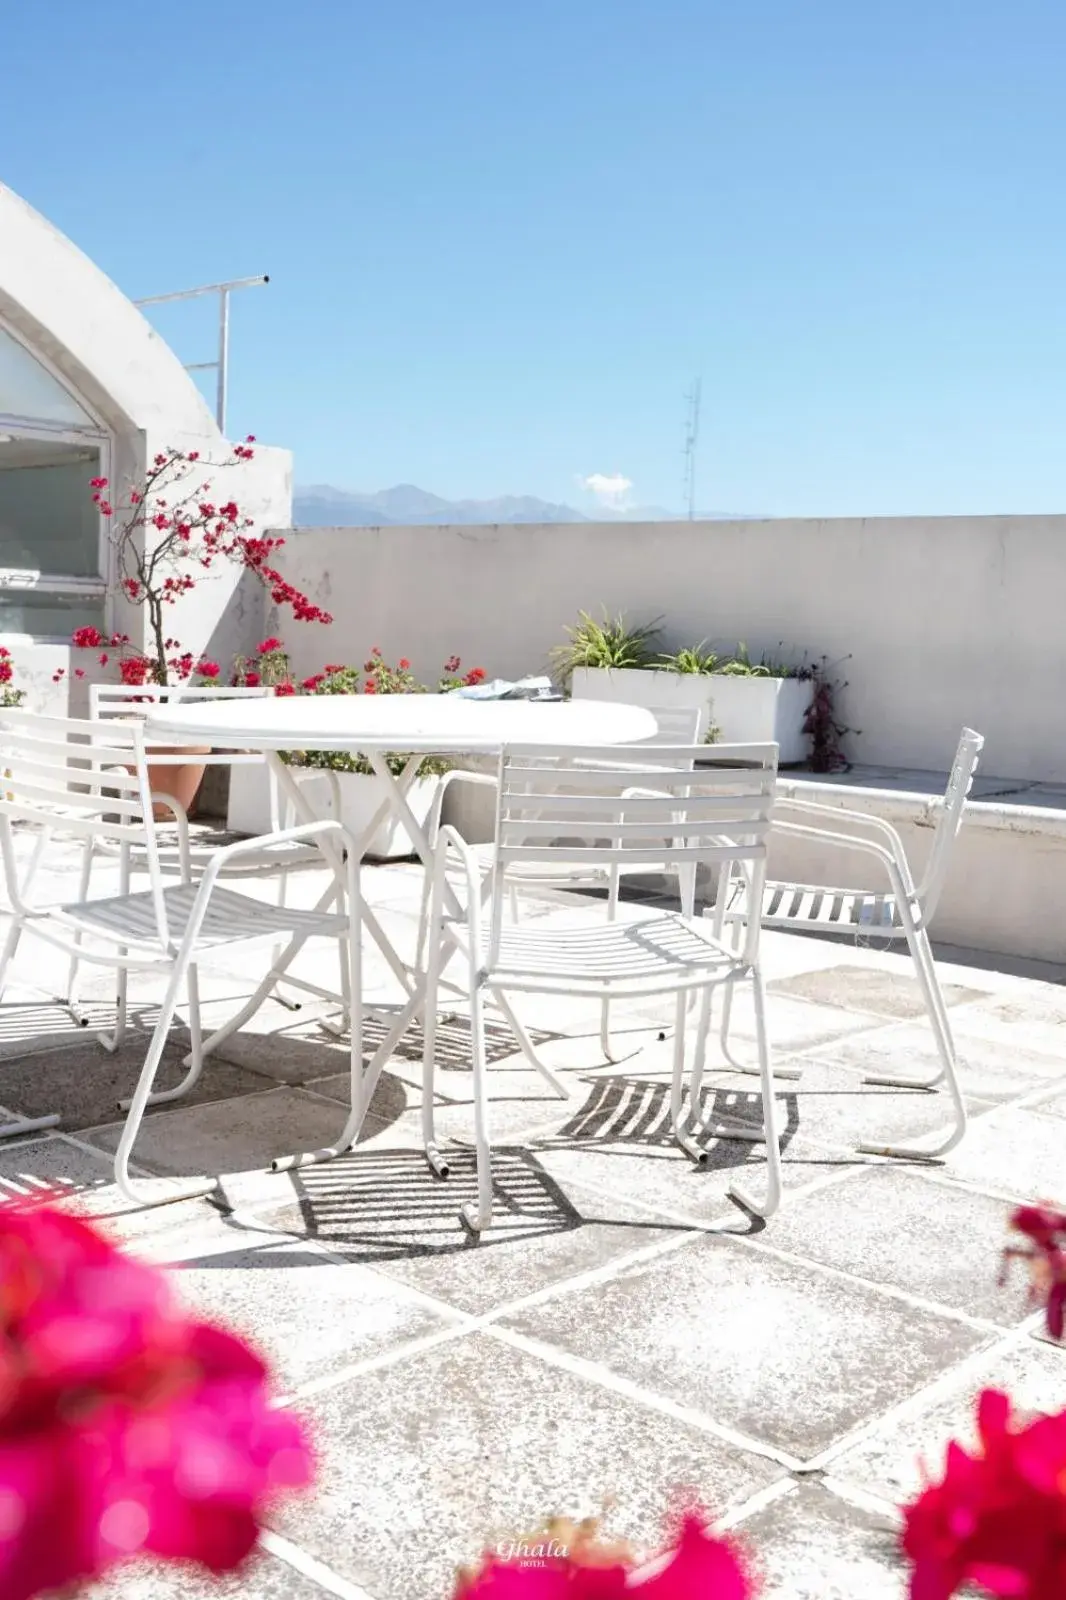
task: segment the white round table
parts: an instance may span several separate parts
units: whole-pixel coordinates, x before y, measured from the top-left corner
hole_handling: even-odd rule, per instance
[[[451,695],[370,695],[361,694],[224,699],[160,705],[146,717],[147,741],[209,743],[218,748],[249,748],[262,750],[325,749],[371,755],[375,752],[405,752],[440,755],[498,753],[505,745],[539,743],[561,747],[632,743],[654,736],[657,726],[653,713],[641,707],[581,700],[563,702],[478,701]]]
[[[261,750],[301,821],[319,820],[279,752],[298,750],[326,750],[364,755],[380,782],[381,803],[356,846],[358,859],[389,810],[403,823],[427,871],[431,865],[431,846],[405,798],[424,756],[497,755],[508,745],[534,745],[570,750],[616,744],[632,744],[653,737],[658,728],[653,713],[641,707],[593,701],[478,701],[451,695],[357,695],[220,699],[160,705],[145,716],[146,743],[209,744],[216,749]],[[423,977],[409,968],[364,900],[351,909],[355,940],[364,926],[407,991],[407,998],[364,1070],[362,1108],[368,1105],[380,1073],[402,1035],[421,1012],[425,988]],[[237,1014],[202,1044],[203,1055],[209,1054],[253,1015],[279,980],[272,971]],[[275,1168],[333,1158],[340,1146],[275,1162]],[[363,997],[352,995],[348,1024],[362,1033]],[[399,777],[390,772],[386,757],[397,752],[411,756]],[[343,878],[339,872],[319,904],[326,905],[342,892]],[[321,987],[287,977],[285,981],[326,996]],[[323,844],[323,854],[337,870],[336,853]],[[508,1021],[516,1033],[521,1026],[507,1007]]]

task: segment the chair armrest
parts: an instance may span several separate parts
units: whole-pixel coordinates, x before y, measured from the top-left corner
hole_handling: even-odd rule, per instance
[[[862,839],[824,829],[775,821],[773,825],[774,831],[796,837],[802,837],[812,842],[821,842],[840,848],[873,856],[883,862],[891,875],[899,873],[899,866],[894,853],[874,841]]]
[[[454,782],[463,782],[498,789],[498,781],[495,775],[470,771],[459,768],[453,768],[441,775],[426,821],[425,829],[428,842],[431,848],[435,847],[442,826],[441,822],[444,800],[449,786]],[[453,829],[457,838],[461,836]]]
[[[785,808],[816,816],[823,816],[855,826],[865,826],[889,839],[902,855],[902,844],[897,831],[893,826],[882,819],[846,808],[832,806],[825,803],[795,799],[779,795],[775,800],[774,810]]]

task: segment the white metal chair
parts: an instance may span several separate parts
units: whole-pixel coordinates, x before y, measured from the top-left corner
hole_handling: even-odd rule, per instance
[[[908,944],[940,1060],[939,1071],[925,1078],[880,1074],[865,1077],[870,1085],[931,1090],[945,1082],[953,1105],[954,1127],[936,1148],[871,1144],[860,1145],[861,1152],[912,1159],[937,1158],[957,1146],[966,1132],[966,1109],[957,1077],[955,1048],[948,1015],[938,979],[928,932],[946,879],[952,847],[963,822],[965,805],[984,742],[982,734],[964,728],[955,753],[944,797],[939,807],[932,847],[922,879],[916,884],[899,834],[889,823],[864,813],[780,794],[775,807],[774,831],[816,845],[866,855],[884,875],[882,887],[851,889],[770,881],[764,883],[759,900],[763,927],[808,933],[851,934],[857,942],[873,938]],[[720,934],[726,922],[741,930],[747,923],[752,902],[743,871],[733,876],[727,868],[716,906],[714,924]],[[755,1071],[732,1057],[729,1047],[730,996],[725,994],[720,1040],[726,1058],[741,1071]],[[817,820],[818,824],[782,821],[780,812],[787,810]],[[779,1068],[778,1077],[800,1078],[799,1071]]]
[[[272,697],[274,687],[118,685],[93,684],[90,688],[90,717],[111,724],[107,738],[113,743],[124,742],[131,722],[146,715],[152,706],[161,704]],[[279,907],[286,904],[289,872],[322,862],[318,848],[298,841],[283,845],[261,843],[259,849],[245,852],[224,867],[224,876],[233,878],[268,877],[277,878]],[[211,751],[197,755],[197,762],[206,766],[255,766],[263,769],[270,793],[270,830],[274,835],[294,822],[291,808],[280,806],[276,783],[261,752]],[[68,974],[66,1005],[75,1021],[86,1027],[89,1023],[77,1000],[78,960],[74,955]],[[161,871],[180,874],[183,869],[180,850],[164,838],[156,838]],[[152,744],[151,767],[180,766],[189,760],[188,753],[176,747],[171,750]],[[87,840],[83,852],[79,898],[88,897],[94,861],[101,847]],[[155,801],[167,807],[188,840],[188,815],[175,797],[156,792]],[[214,853],[214,846],[202,851],[189,843],[186,857],[194,872],[199,872]],[[299,1003],[278,992],[275,998],[290,1009],[299,1009]]]
[[[696,1095],[682,1108],[687,995],[744,980],[753,984],[767,1147],[768,1188],[761,1205],[736,1184],[730,1192],[751,1210],[767,1217],[779,1205],[781,1181],[774,1087],[766,1029],[757,917],[750,922],[738,947],[727,947],[707,922],[667,910],[634,907],[633,918],[606,923],[597,907],[534,921],[504,922],[505,889],[512,873],[560,864],[610,875],[617,867],[680,870],[732,860],[744,863],[761,891],[776,778],[777,746],[717,747],[714,767],[694,768],[701,745],[658,749],[653,791],[623,794],[632,777],[633,747],[594,747],[562,753],[543,747],[513,747],[501,756],[487,926],[483,914],[483,872],[477,854],[452,827],[441,827],[436,848],[429,921],[422,1114],[427,1161],[439,1176],[448,1170],[437,1147],[434,1122],[434,1069],[438,985],[443,965],[455,952],[465,959],[470,1008],[478,1201],[462,1213],[465,1224],[478,1234],[492,1223],[492,1186],[482,1005],[486,996],[525,992],[589,995],[609,999],[674,993],[677,1013],[670,1115],[676,1139],[693,1160],[706,1160],[699,1136],[751,1138],[750,1131],[722,1121],[701,1121]],[[455,915],[448,873],[453,857],[462,866],[466,906]],[[693,1075],[697,1083],[708,1030],[700,1026]]]
[[[610,868],[581,866],[564,860],[516,865],[506,879],[512,920],[519,920],[520,890],[543,888],[559,890],[598,888],[607,890],[607,921],[616,920],[621,883],[624,876],[673,875],[665,863],[619,863]],[[628,775],[643,774],[653,783],[657,757],[649,747],[701,747],[710,720],[707,708],[650,708],[656,722],[656,733],[627,747],[633,752]],[[445,797],[450,783],[463,781],[497,790],[498,776],[453,769],[442,777],[427,822],[427,837],[433,845],[439,834]],[[682,862],[676,866],[680,904],[683,915],[694,917],[697,875],[695,864]],[[487,890],[496,856],[493,842],[472,846]],[[601,1014],[601,1047],[607,1061],[618,1062],[610,1037],[610,1002],[604,999]],[[421,963],[422,939],[428,913],[431,879],[425,874],[421,907],[418,959]],[[619,764],[616,750],[610,758],[615,766]]]
[[[144,1204],[129,1176],[129,1159],[147,1105],[177,1100],[193,1088],[203,1067],[197,976],[198,962],[238,945],[287,941],[271,970],[281,975],[310,936],[338,940],[352,1025],[351,1060],[352,1108],[338,1150],[354,1141],[362,1114],[361,1027],[349,996],[360,991],[359,886],[349,834],[337,820],[305,824],[220,848],[208,859],[197,884],[191,877],[186,819],[177,816],[181,882],[164,884],[142,729],[134,722],[112,741],[113,724],[49,717],[6,707],[0,714],[0,853],[13,912],[0,959],[0,992],[24,931],[82,961],[117,971],[120,999],[114,1035],[103,1042],[112,1050],[122,1041],[126,1025],[125,976],[130,970],[165,970],[169,980],[116,1155],[114,1176],[121,1191],[137,1204]],[[220,874],[240,858],[268,844],[313,843],[333,869],[348,901],[336,911],[311,911],[271,905],[218,884]],[[42,905],[34,902],[34,877],[55,835],[119,853],[119,891],[92,899],[83,894],[65,904]],[[182,987],[188,992],[192,1046],[189,1069],[178,1086],[153,1094],[153,1084]],[[40,829],[28,872],[19,880],[12,825],[32,824]],[[149,888],[131,893],[131,852],[142,852]],[[193,1193],[209,1193],[213,1185],[199,1184]]]

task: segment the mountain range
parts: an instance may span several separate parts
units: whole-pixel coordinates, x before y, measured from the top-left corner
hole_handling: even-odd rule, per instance
[[[599,508],[592,516],[568,505],[548,502],[533,496],[508,495],[482,500],[473,499],[449,500],[407,483],[373,493],[350,492],[328,485],[310,485],[294,489],[293,522],[296,527],[323,527],[454,524],[471,525],[539,523],[577,523],[591,521],[651,521],[680,520],[680,514],[659,507]],[[721,520],[730,513],[700,513],[700,517]]]

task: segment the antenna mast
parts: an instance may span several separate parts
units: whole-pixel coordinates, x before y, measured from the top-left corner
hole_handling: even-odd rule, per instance
[[[691,388],[685,395],[687,410],[685,427],[683,495],[688,520],[694,520],[696,452],[699,433],[701,394],[701,378],[696,378]]]

